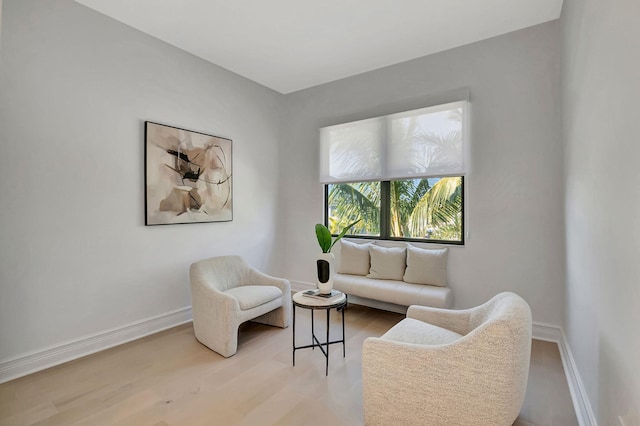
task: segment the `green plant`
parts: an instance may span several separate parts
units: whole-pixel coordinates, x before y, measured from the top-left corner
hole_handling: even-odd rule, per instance
[[[325,225],[321,224],[315,224],[315,230],[319,245],[323,252],[324,253],[329,253],[334,244],[342,238],[348,231],[351,228],[362,219],[358,219],[358,220],[350,224],[343,228],[339,235],[332,242],[332,236],[330,231]]]

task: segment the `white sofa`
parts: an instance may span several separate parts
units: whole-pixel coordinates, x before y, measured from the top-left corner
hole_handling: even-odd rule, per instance
[[[350,296],[350,301],[367,305],[399,312],[404,312],[409,305],[417,305],[441,308],[448,308],[452,306],[453,296],[451,289],[447,286],[446,268],[448,253],[448,248],[426,250],[409,244],[387,248],[377,243],[349,241],[343,238],[340,242],[336,272],[334,279],[334,288]]]

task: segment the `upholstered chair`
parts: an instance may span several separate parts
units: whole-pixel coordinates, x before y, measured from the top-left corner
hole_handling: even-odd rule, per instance
[[[406,317],[380,338],[367,338],[364,343],[362,359],[364,416],[366,425],[458,425],[489,426],[512,425],[521,409],[525,394],[529,370],[531,339],[531,313],[528,304],[518,295],[511,293],[501,293],[484,304],[474,308],[458,311],[410,305]]]
[[[288,327],[291,313],[291,286],[289,280],[272,277],[260,272],[249,265],[240,256],[225,256],[206,259],[193,263],[190,268],[190,275],[194,331],[196,339],[225,358],[235,354],[237,350],[238,329],[241,323],[251,320],[260,323],[284,328]]]

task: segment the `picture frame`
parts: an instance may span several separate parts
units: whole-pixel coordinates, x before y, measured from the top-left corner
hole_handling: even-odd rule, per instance
[[[145,226],[229,221],[233,220],[232,149],[232,140],[221,137],[145,120]]]

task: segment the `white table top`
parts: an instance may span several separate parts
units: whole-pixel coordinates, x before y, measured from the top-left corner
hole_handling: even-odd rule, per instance
[[[303,291],[299,291],[293,295],[292,299],[297,305],[301,305],[305,307],[314,308],[329,308],[338,305],[340,305],[346,302],[346,295],[339,291],[339,295],[326,299],[321,299],[313,297],[305,296]]]

